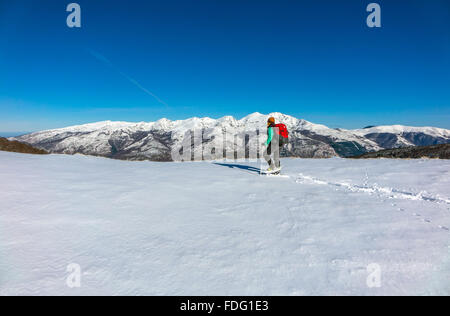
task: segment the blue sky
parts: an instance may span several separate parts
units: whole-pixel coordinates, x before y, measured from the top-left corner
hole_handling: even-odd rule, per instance
[[[332,127],[353,128],[383,124],[428,125],[450,128],[450,2],[446,0],[400,0],[378,1],[382,11],[382,28],[370,29],[366,24],[366,6],[372,1],[358,0],[308,1],[260,0],[124,1],[78,0],[82,10],[82,28],[73,30],[66,26],[66,7],[71,1],[55,0],[0,0],[0,132],[33,131],[104,120],[151,121],[161,118],[182,119],[194,116],[218,117],[232,115],[239,118],[256,111],[263,113],[278,111]]]

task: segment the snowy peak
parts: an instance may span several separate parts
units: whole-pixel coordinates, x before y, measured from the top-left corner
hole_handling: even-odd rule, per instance
[[[270,115],[270,114],[266,116],[258,112],[255,112],[246,116],[239,121],[244,122],[250,122],[261,121],[263,118],[271,116]]]

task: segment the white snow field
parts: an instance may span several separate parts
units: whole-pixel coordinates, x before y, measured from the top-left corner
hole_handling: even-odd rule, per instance
[[[39,156],[0,152],[0,295],[334,295],[450,295],[450,160],[409,160],[283,159],[283,176],[260,176],[256,170],[261,166],[256,162],[216,162],[169,163],[120,161],[84,156],[53,155]],[[81,267],[81,287],[67,286],[67,266],[74,263]]]

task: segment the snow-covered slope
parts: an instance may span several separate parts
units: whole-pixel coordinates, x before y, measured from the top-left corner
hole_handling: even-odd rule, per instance
[[[0,152],[0,295],[325,295],[361,295],[450,294],[450,259],[449,255],[450,221],[450,160],[401,160],[283,159],[285,177],[267,177],[258,175],[259,164],[240,162],[205,162],[171,163],[121,161],[94,157],[58,155],[36,156]],[[66,282],[71,273],[66,270],[70,264],[80,265],[80,288],[69,288]],[[372,277],[379,267],[379,284]]]
[[[237,147],[255,148],[266,139],[266,121],[269,116],[274,116],[278,121],[286,124],[290,132],[290,144],[281,155],[287,156],[313,158],[341,156],[351,156],[387,148],[415,145],[430,145],[450,142],[450,131],[436,128],[421,128],[398,126],[389,126],[358,130],[333,129],[279,113],[273,113],[266,115],[258,113],[253,113],[239,120],[229,116],[218,119],[204,118],[193,118],[185,120],[173,121],[162,119],[156,122],[144,123],[111,122],[109,121],[70,127],[24,135],[16,139],[54,153],[62,153],[73,154],[78,153],[122,159],[141,160],[170,161],[172,149],[180,147],[190,131],[203,131],[204,138],[202,143],[207,143],[212,140],[223,138],[228,140],[223,144],[226,152],[235,152]],[[235,153],[238,158],[244,158],[245,151]],[[256,134],[259,130],[259,137],[245,138],[249,134]],[[224,132],[232,137],[222,137]]]
[[[398,125],[391,126],[380,126],[363,129],[355,130],[353,132],[358,135],[363,136],[376,142],[385,149],[392,148],[410,146],[424,146],[448,143],[450,143],[450,130],[432,127],[414,127]]]

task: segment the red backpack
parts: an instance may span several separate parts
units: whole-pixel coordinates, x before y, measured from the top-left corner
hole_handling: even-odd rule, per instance
[[[289,136],[289,134],[287,128],[285,124],[279,123],[281,124],[275,124],[274,127],[276,127],[275,130],[275,132],[279,135],[284,138],[288,138]]]

